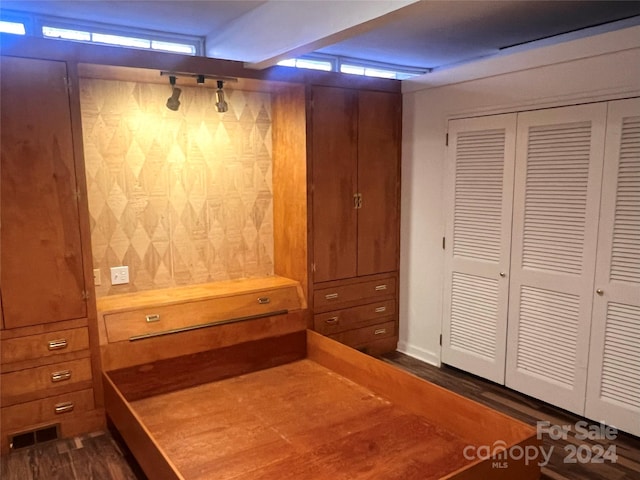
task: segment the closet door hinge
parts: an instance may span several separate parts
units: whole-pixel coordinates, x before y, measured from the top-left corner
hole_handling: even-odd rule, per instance
[[[446,237],[443,236],[442,239],[442,249],[445,250],[446,244]]]
[[[311,270],[314,274],[316,271],[316,265],[314,261],[311,265]]]
[[[69,77],[65,76],[64,78],[63,76],[63,81],[68,94],[71,94],[72,90],[72,86]]]
[[[440,334],[439,337],[439,345],[442,346],[442,334]]]
[[[87,290],[83,290],[82,293],[82,299],[86,301],[87,300],[90,298]]]
[[[362,194],[358,193],[357,193],[353,195],[354,201],[354,208],[356,209],[360,209],[362,206]]]
[[[449,135],[450,134],[446,133],[445,141],[445,145],[448,146],[449,144]]]

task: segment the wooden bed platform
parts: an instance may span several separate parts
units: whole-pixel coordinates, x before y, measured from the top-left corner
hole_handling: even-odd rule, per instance
[[[213,348],[173,357],[164,354],[158,359],[104,371],[105,405],[110,422],[118,430],[149,479],[221,480],[225,479],[278,480],[345,479],[398,480],[455,479],[537,479],[541,473],[536,460],[527,462],[515,455],[506,455],[504,449],[535,449],[539,442],[534,428],[306,329],[300,322],[285,315],[277,323],[272,319],[250,318],[243,322],[210,326],[199,333],[227,339]],[[164,335],[132,342],[139,349],[165,339]],[[486,445],[496,454],[488,458],[476,458],[476,448]],[[248,332],[247,341],[230,341],[243,337],[238,332],[231,336],[223,331],[240,327]],[[173,333],[174,342],[194,331]]]

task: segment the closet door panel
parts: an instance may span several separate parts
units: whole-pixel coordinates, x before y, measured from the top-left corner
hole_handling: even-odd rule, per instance
[[[609,104],[605,150],[602,194],[595,283],[596,292],[592,292],[594,300],[585,416],[616,426],[635,435],[640,435],[640,99],[615,101]]]
[[[312,189],[313,201],[312,224],[314,269],[313,282],[320,282],[355,277],[357,273],[357,213],[354,202],[354,195],[357,191],[357,99],[353,91],[344,89],[328,87],[313,87],[312,96]]]
[[[472,119],[454,120],[449,123],[449,154],[447,175],[450,195],[447,204],[451,206],[447,213],[446,250],[442,361],[446,363],[499,383],[504,383],[505,348],[507,327],[508,283],[509,269],[516,115],[509,114]]]
[[[398,267],[399,177],[399,155],[401,116],[399,95],[382,92],[363,91],[359,93],[358,138],[358,189],[362,196],[362,205],[358,212],[358,249],[357,272],[359,276],[395,271]]]
[[[1,112],[1,217],[2,228],[1,237],[2,305],[5,328],[13,328],[85,317],[86,306],[78,205],[70,111],[66,80],[67,72],[65,62],[9,57],[2,57],[1,64],[2,77],[0,98]]]
[[[595,104],[528,112],[518,115],[515,176],[506,383],[510,387],[576,413],[583,414],[587,366],[596,250],[606,111],[606,104]]]

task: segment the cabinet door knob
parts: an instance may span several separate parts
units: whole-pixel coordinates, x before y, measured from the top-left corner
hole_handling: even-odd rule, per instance
[[[602,289],[598,289],[597,288],[596,293],[601,296],[604,294],[604,290]]]
[[[500,277],[504,278],[505,276],[506,278],[506,274],[505,272],[501,272],[499,273]]]

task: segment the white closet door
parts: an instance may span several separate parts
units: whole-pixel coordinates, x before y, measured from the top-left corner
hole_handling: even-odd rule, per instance
[[[504,383],[505,350],[508,296],[508,278],[510,255],[510,229],[512,205],[514,156],[515,152],[515,113],[474,119],[454,120],[449,123],[448,193],[447,234],[444,300],[442,362],[446,363],[499,383]]]
[[[585,416],[611,425],[640,436],[640,99],[610,102],[608,114],[597,259],[593,314]]]
[[[584,413],[586,381],[597,237],[606,114],[606,104],[592,104],[522,113],[518,117],[514,201],[506,385],[522,392],[577,413]]]

